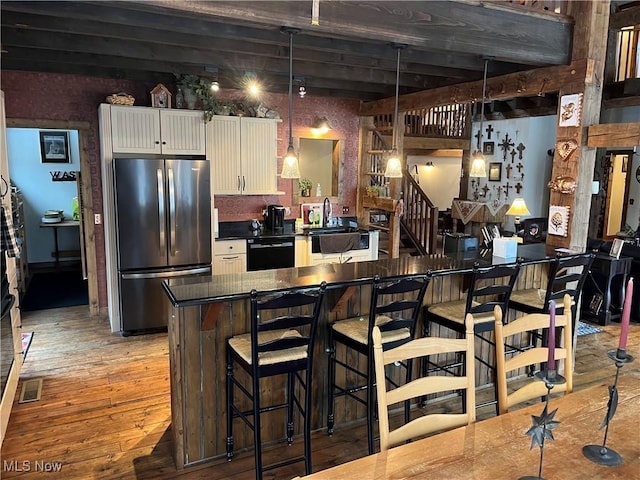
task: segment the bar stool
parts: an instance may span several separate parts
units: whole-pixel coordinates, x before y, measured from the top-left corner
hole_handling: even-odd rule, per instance
[[[304,460],[306,474],[310,474],[312,466],[310,442],[311,431],[310,426],[311,421],[313,346],[318,318],[326,286],[324,281],[320,287],[291,290],[286,292],[263,294],[253,290],[251,294],[251,333],[230,337],[227,341],[227,460],[231,460],[233,456],[233,419],[239,417],[253,430],[256,479],[260,480],[264,470],[269,470]],[[294,431],[294,404],[304,420],[304,455],[264,467],[262,463],[260,414],[265,412],[287,408],[286,436],[288,444],[292,444]],[[284,403],[262,406],[260,395],[260,379],[282,374],[287,374],[287,384]],[[251,410],[242,410],[234,401],[235,388],[253,403]],[[234,375],[234,364],[245,370],[251,378],[252,387],[243,384]],[[304,391],[304,399],[296,395],[296,379],[300,387],[297,395]],[[305,372],[304,378],[300,372]]]
[[[367,412],[367,439],[369,455],[374,453],[374,421],[375,417],[373,349],[372,332],[374,326],[378,326],[382,333],[382,349],[394,348],[413,339],[417,320],[420,313],[424,297],[431,275],[428,273],[406,276],[400,279],[382,279],[376,276],[373,282],[369,313],[368,318],[357,317],[334,322],[329,329],[329,360],[328,370],[329,384],[328,417],[327,422],[329,435],[333,434],[335,418],[334,414],[336,397],[347,396],[363,404]],[[357,362],[351,363],[336,358],[336,344],[342,344],[366,358],[366,368],[359,367]],[[336,383],[336,369],[339,365],[347,372],[354,373],[358,379],[358,384],[353,386],[346,385],[342,386]],[[411,378],[412,362],[404,362],[400,365],[405,368],[406,379]],[[405,417],[408,422],[410,404],[405,402]],[[366,394],[364,399],[358,394],[364,390]]]
[[[575,330],[575,322],[577,311],[577,305],[582,289],[595,257],[595,253],[586,253],[577,256],[557,257],[553,262],[549,270],[546,284],[544,288],[532,288],[512,291],[510,309],[525,313],[549,313],[549,300],[555,300],[558,315],[563,313],[563,296],[567,294],[571,297],[571,306],[572,330]]]
[[[425,336],[431,336],[432,326],[436,324],[454,331],[458,339],[465,335],[465,319],[467,314],[472,314],[474,321],[474,333],[476,337],[494,347],[495,343],[483,336],[482,333],[494,331],[494,306],[499,306],[503,312],[507,312],[509,302],[520,268],[520,263],[480,267],[474,264],[470,285],[465,299],[437,304],[425,307]],[[442,364],[427,357],[423,363],[423,370],[426,374],[434,372],[442,372],[459,376],[465,376],[463,355],[457,354],[454,362]],[[475,358],[492,372],[494,380],[495,400],[476,405],[476,409],[491,404],[496,404],[497,412],[497,387],[495,381],[495,350],[493,360],[485,360],[476,349]],[[463,408],[467,408],[464,391],[462,397]]]

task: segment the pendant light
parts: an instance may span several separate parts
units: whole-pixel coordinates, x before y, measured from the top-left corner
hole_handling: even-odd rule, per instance
[[[293,141],[292,123],[293,107],[293,97],[292,93],[293,81],[293,35],[299,31],[298,29],[287,27],[282,27],[281,32],[289,34],[289,88],[288,92],[289,100],[289,143],[287,152],[284,158],[282,167],[281,178],[300,178],[299,164],[297,155],[294,148]]]
[[[406,45],[402,44],[395,44],[393,45],[397,50],[397,60],[396,79],[395,102],[394,116],[393,121],[394,121],[392,139],[392,149],[386,165],[384,176],[390,178],[402,178],[402,165],[399,153],[397,147],[398,112],[399,84],[400,56],[401,49],[405,48]]]
[[[486,165],[484,156],[482,153],[482,144],[484,112],[484,104],[486,92],[487,69],[488,63],[488,59],[485,59],[484,64],[484,68],[482,92],[481,109],[480,126],[476,149],[472,155],[472,162],[470,174],[470,177],[486,177]]]

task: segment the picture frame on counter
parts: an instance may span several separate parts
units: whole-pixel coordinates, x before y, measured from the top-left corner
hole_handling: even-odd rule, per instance
[[[67,131],[50,131],[48,130],[39,132],[41,154],[41,163],[70,163],[69,144],[69,136]]]

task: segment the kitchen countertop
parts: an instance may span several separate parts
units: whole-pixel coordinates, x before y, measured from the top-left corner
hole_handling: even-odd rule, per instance
[[[179,307],[248,298],[253,289],[260,291],[277,291],[318,285],[323,281],[327,283],[327,288],[336,288],[367,283],[377,275],[387,278],[392,277],[399,277],[422,272],[431,272],[434,276],[464,273],[471,272],[475,264],[486,266],[498,263],[512,263],[516,260],[507,261],[491,256],[491,252],[476,256],[435,254],[423,256],[404,256],[399,258],[340,264],[331,264],[208,276],[170,279],[163,281],[163,286],[173,305]],[[542,243],[523,245],[518,246],[518,260],[528,262],[549,262],[557,255],[553,248]]]
[[[251,221],[227,222],[221,222],[219,225],[219,235],[217,240],[249,239],[252,238],[276,238],[286,236],[297,236],[309,235],[309,232],[313,232],[313,227],[306,226],[304,232],[296,232],[294,222],[290,220],[285,220],[283,232],[273,232],[262,228],[254,232],[250,228]],[[347,224],[362,232],[378,230],[377,229],[368,227],[358,227],[356,221],[350,217],[341,217],[340,220],[346,226]]]

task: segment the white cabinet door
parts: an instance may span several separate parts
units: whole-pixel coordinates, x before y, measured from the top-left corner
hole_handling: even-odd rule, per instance
[[[295,267],[302,267],[308,265],[308,252],[310,241],[310,237],[306,236],[295,236]]]
[[[246,272],[246,240],[242,239],[235,239],[231,240],[214,240],[213,275],[231,273],[242,273]]]
[[[205,155],[205,131],[203,115],[202,111],[189,111],[127,106],[111,106],[112,149],[114,153],[178,154],[197,155]]]
[[[207,123],[206,141],[207,145],[206,154],[211,163],[213,193],[221,195],[256,194],[275,194],[277,190],[277,124],[280,120],[270,119],[223,116],[214,116],[211,121]]]
[[[240,117],[222,116],[214,116],[211,121],[206,124],[206,155],[211,165],[211,177],[212,193],[228,195],[242,193],[242,176],[240,168]]]
[[[243,117],[241,121],[241,169],[246,182],[243,186],[243,194],[276,194],[277,188],[277,120]]]
[[[246,272],[246,254],[234,254],[232,255],[215,255],[213,258],[213,274],[215,275],[233,273],[242,273]]]
[[[144,107],[120,106],[111,106],[111,123],[112,149],[114,153],[142,153],[161,154],[160,124],[160,117],[157,109]]]
[[[160,119],[161,147],[163,154],[178,154],[205,155],[205,128],[203,112],[199,111],[191,111],[164,109],[159,109]]]

